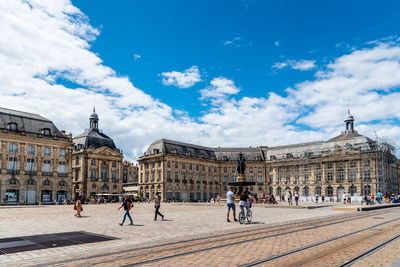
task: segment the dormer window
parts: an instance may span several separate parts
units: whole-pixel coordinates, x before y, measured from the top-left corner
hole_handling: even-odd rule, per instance
[[[15,131],[17,131],[17,124],[15,123],[8,123],[7,126],[8,130]]]
[[[155,149],[153,150],[154,152],[152,153],[157,154],[159,153],[159,149]]]
[[[41,130],[41,134],[45,135],[46,136],[50,136],[51,134],[51,130],[48,128],[44,128]]]

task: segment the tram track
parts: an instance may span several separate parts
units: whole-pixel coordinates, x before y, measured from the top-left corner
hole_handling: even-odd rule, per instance
[[[368,227],[339,236],[322,241],[311,244],[306,246],[273,256],[263,259],[247,264],[241,265],[241,267],[245,267],[256,266],[265,263],[271,262],[278,259],[289,256],[319,246],[341,239],[373,229],[377,227],[385,225],[400,220],[400,217],[395,219],[391,220]],[[379,232],[373,232],[361,237],[351,241],[350,243],[344,244],[340,244],[340,247],[314,257],[309,258],[303,261],[298,261],[289,265],[290,266],[310,266],[315,261],[324,257],[330,256],[335,253],[339,252],[346,249],[351,246],[358,245],[363,241],[369,240],[373,240],[377,236],[383,233]],[[390,242],[392,242],[400,238],[400,235],[396,235],[396,237],[392,238],[388,241],[350,260],[346,263],[340,266],[350,266],[356,261],[371,254]],[[400,224],[396,225],[400,227]]]
[[[339,218],[328,218],[312,222],[305,222],[300,224],[292,225],[289,227],[280,228],[276,230],[258,229],[260,231],[265,230],[256,234],[258,235],[249,239],[249,231],[244,231],[244,234],[239,236],[232,236],[232,233],[227,233],[228,237],[221,239],[215,238],[215,240],[191,244],[185,244],[185,246],[174,247],[172,246],[167,248],[163,246],[162,250],[153,251],[147,251],[147,254],[152,253],[156,255],[161,252],[171,251],[171,254],[166,256],[141,261],[123,266],[136,266],[165,261],[171,259],[213,250],[218,249],[225,248],[245,243],[249,243],[254,241],[283,236],[293,234],[304,231],[311,230],[323,227],[362,219],[369,215],[365,214],[360,214],[355,217],[349,218],[346,216],[342,216]],[[136,253],[131,253],[128,255],[124,255],[124,260],[135,259],[140,255]],[[374,215],[387,214],[389,211],[381,211],[374,213]],[[113,261],[107,260],[96,263],[94,264],[105,264]]]
[[[357,262],[373,254],[382,249],[388,245],[398,240],[400,240],[400,234],[399,234],[395,236],[386,241],[371,249],[363,253],[341,265],[340,267],[347,267],[351,266]]]
[[[306,221],[300,223],[296,222],[287,224],[253,228],[240,231],[232,231],[228,233],[213,235],[190,239],[135,248],[135,247],[117,252],[105,253],[98,255],[94,255],[78,259],[72,259],[45,264],[37,266],[45,266],[55,264],[67,264],[75,262],[75,265],[79,265],[79,261],[84,260],[91,260],[93,264],[97,265],[118,264],[118,259],[122,254],[124,262],[130,262],[132,263],[124,266],[135,266],[160,262],[167,261],[171,259],[222,248],[229,247],[249,242],[293,234],[300,232],[353,221],[359,220],[369,216],[374,216],[382,214],[388,214],[396,211],[394,208],[391,212],[389,209],[384,211],[373,211],[366,213],[358,214],[349,218],[347,214],[343,216],[336,216],[333,218],[324,218]],[[151,258],[140,260],[144,255]],[[162,257],[156,257],[160,253],[164,253]],[[253,237],[249,241],[249,234]]]

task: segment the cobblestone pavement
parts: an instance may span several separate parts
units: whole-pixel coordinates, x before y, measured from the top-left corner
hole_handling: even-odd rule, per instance
[[[399,218],[399,208],[367,212],[378,219],[356,218],[367,213],[333,211],[331,207],[315,209],[300,209],[266,208],[260,205],[253,208],[254,220],[252,224],[241,225],[237,223],[227,223],[225,219],[225,204],[163,204],[161,210],[167,221],[152,221],[154,209],[152,204],[136,204],[133,213],[135,226],[119,226],[123,211],[117,212],[118,204],[107,204],[105,205],[84,205],[83,218],[78,219],[73,216],[72,206],[59,206],[12,208],[0,207],[0,238],[28,235],[74,231],[83,231],[117,237],[119,240],[33,251],[4,255],[0,255],[0,265],[17,265],[54,264],[61,266],[84,266],[89,265],[114,266],[138,263],[161,266],[187,265],[212,266],[223,264],[242,264],[252,262],[354,231],[393,219]],[[307,266],[307,261],[338,247],[343,247],[342,239],[313,248],[293,257],[285,257],[269,262],[282,266],[303,264]],[[379,237],[383,240],[393,232],[400,230],[399,221],[393,222],[364,231],[345,239],[347,243],[364,241],[368,244],[367,237],[377,231],[384,233]],[[339,251],[337,257],[327,265],[335,266],[342,260]],[[329,218],[330,222],[319,220],[315,221],[314,218]],[[383,253],[388,250],[384,248],[376,253]],[[311,264],[319,266],[318,259]],[[388,227],[393,227],[392,231],[384,230]],[[392,263],[398,259],[393,257]],[[312,221],[302,223],[307,219]],[[362,260],[368,261],[368,257]]]

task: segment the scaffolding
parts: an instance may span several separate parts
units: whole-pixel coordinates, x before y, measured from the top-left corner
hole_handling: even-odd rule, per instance
[[[398,193],[398,189],[397,156],[397,146],[394,141],[387,137],[380,137],[375,134],[375,165],[376,187],[376,192],[387,193],[389,194],[394,193]]]

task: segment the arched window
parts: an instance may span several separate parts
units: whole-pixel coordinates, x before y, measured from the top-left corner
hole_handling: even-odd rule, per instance
[[[92,189],[96,189],[96,184],[92,184]]]
[[[15,185],[17,183],[16,179],[12,178],[9,180],[9,182],[10,184]]]
[[[63,180],[59,182],[59,186],[65,186],[66,185],[65,180],[64,182]]]
[[[281,196],[281,187],[278,187],[276,191],[277,192],[277,196]]]
[[[50,184],[50,180],[46,179],[43,183],[44,186],[49,186]]]
[[[27,181],[27,185],[34,185],[35,184],[33,179],[32,178]]]
[[[329,185],[326,189],[326,195],[329,197],[333,196],[333,188],[330,186]]]
[[[349,189],[350,192],[353,197],[356,193],[357,191],[357,190],[356,186],[352,185]]]
[[[307,186],[305,187],[304,188],[304,196],[307,197],[309,196],[309,187]]]
[[[321,187],[319,186],[317,186],[315,190],[316,195],[321,196],[322,191],[321,193]]]

